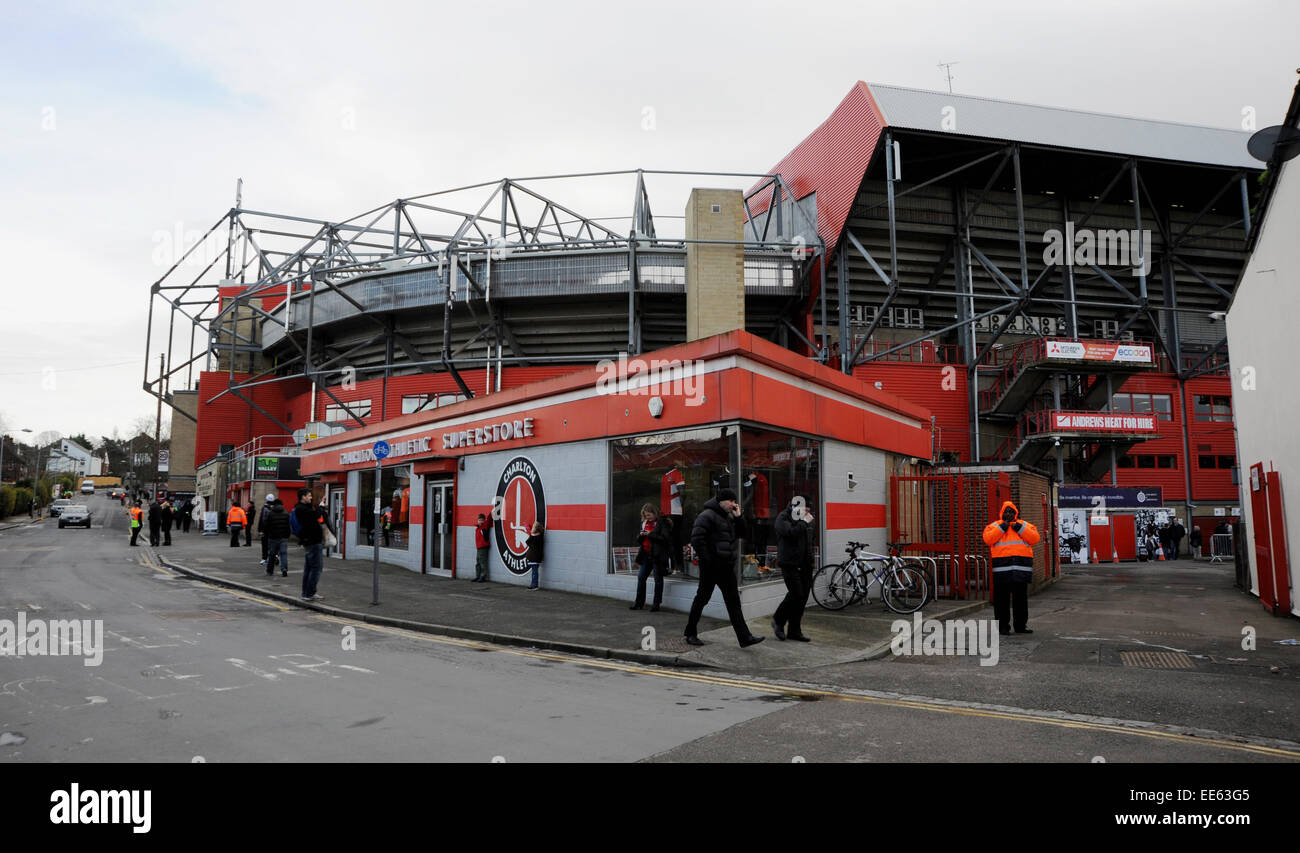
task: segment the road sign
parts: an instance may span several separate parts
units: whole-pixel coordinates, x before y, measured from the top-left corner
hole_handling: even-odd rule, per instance
[[[377,441],[373,447],[373,452],[376,458],[381,460],[387,457],[390,453],[390,445],[385,441]]]

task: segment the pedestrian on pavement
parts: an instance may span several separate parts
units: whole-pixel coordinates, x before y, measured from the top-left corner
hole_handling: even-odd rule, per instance
[[[1008,499],[1001,505],[1001,516],[987,525],[983,533],[983,541],[990,547],[993,578],[994,608],[1002,635],[1010,634],[1013,614],[1015,633],[1034,633],[1028,627],[1027,588],[1033,577],[1033,546],[1039,542],[1040,534],[1033,524],[1020,518],[1015,504]]]
[[[169,500],[164,499],[161,504],[161,517],[160,524],[164,539],[162,543],[163,546],[171,546],[171,531],[173,523],[173,506]]]
[[[1169,559],[1179,559],[1181,552],[1181,544],[1182,540],[1186,534],[1186,530],[1176,518],[1170,530],[1170,534],[1172,545],[1172,554]]]
[[[268,550],[268,559],[266,563],[266,575],[273,576],[278,561],[283,577],[287,577],[289,539],[291,532],[291,525],[289,515],[280,499],[274,497],[266,514],[266,520],[263,528]]]
[[[391,507],[385,506],[381,515],[381,524],[383,547],[389,547],[391,544],[390,540],[392,527],[392,511]]]
[[[472,582],[487,582],[489,573],[489,543],[488,536],[491,529],[491,524],[484,513],[478,513],[475,529],[476,561],[475,577]]]
[[[262,554],[261,565],[268,565],[268,553],[269,541],[265,531],[265,523],[273,505],[275,499],[274,495],[268,493],[265,498],[264,506],[258,515],[257,529],[259,537]],[[267,574],[271,573],[269,569]]]
[[[691,544],[699,559],[700,577],[698,589],[691,607],[684,638],[689,645],[704,645],[697,635],[698,622],[704,608],[711,598],[715,587],[720,589],[734,631],[741,648],[761,642],[764,637],[751,634],[743,617],[735,570],[738,541],[745,534],[736,492],[730,488],[722,488],[709,500],[696,518],[692,529]]]
[[[160,501],[156,499],[149,505],[148,516],[150,545],[157,548],[160,544],[160,534],[162,519],[162,509]]]
[[[1202,539],[1202,534],[1199,526],[1194,524],[1189,535],[1189,545],[1194,559],[1198,559],[1201,557]]]
[[[144,511],[141,506],[142,502],[137,499],[129,511],[131,533],[130,546],[138,546],[137,540],[144,518]]]
[[[805,497],[798,496],[778,515],[775,524],[778,541],[777,561],[787,588],[787,594],[775,612],[772,623],[776,638],[783,640],[811,641],[801,631],[801,621],[810,590],[813,571],[813,544],[814,540],[813,515],[807,506]]]
[[[324,511],[313,506],[311,489],[304,488],[299,490],[299,502],[293,511],[299,528],[298,539],[306,550],[302,591],[302,600],[319,600],[323,598],[316,592],[323,569],[323,552],[324,530],[328,529],[337,536]]]
[[[231,534],[230,547],[239,547],[239,536],[248,522],[247,516],[243,508],[235,501],[227,514],[226,522]]]
[[[251,541],[253,529],[252,519],[255,517],[256,511],[253,501],[250,498],[245,508],[246,522],[245,520],[244,534],[245,538],[244,547],[251,547]]]
[[[530,590],[536,590],[540,588],[539,577],[540,564],[544,561],[544,531],[540,522],[536,521],[532,526],[528,540],[526,555],[527,564],[531,574]]]
[[[192,520],[193,504],[188,497],[180,509],[180,517],[181,529],[184,534],[189,532]]]
[[[651,503],[643,504],[641,512],[642,523],[638,536],[640,546],[635,563],[639,566],[635,599],[629,609],[636,610],[644,609],[646,595],[647,579],[650,573],[654,573],[655,589],[651,612],[659,612],[662,601],[665,576],[669,569],[669,558],[673,536],[672,521],[670,517],[661,515]]]

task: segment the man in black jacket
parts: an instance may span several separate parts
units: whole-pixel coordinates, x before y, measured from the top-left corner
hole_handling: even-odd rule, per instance
[[[280,565],[282,576],[287,577],[287,560],[289,539],[291,532],[289,513],[285,511],[282,500],[275,498],[266,512],[263,526],[264,540],[267,544],[268,556],[266,563],[266,573],[269,577],[274,574],[277,561]]]
[[[813,571],[813,514],[807,509],[805,498],[797,497],[776,517],[775,528],[778,538],[778,562],[788,592],[774,614],[772,625],[777,638],[807,642],[811,639],[802,634],[801,621],[809,593]],[[784,628],[788,623],[788,633]]]
[[[323,597],[317,594],[317,587],[323,568],[323,542],[325,529],[334,532],[323,510],[318,510],[312,503],[312,494],[310,489],[299,489],[299,501],[294,511],[300,530],[298,536],[300,543],[306,548],[302,594],[303,600],[319,600]]]
[[[261,565],[268,565],[269,538],[266,533],[265,527],[267,518],[271,511],[275,497],[269,493],[266,496],[264,505],[258,514],[257,528],[261,545],[262,556],[261,561]],[[272,573],[268,569],[268,574]]]
[[[695,521],[691,537],[692,545],[699,559],[700,575],[698,590],[692,605],[685,633],[686,642],[691,645],[704,645],[697,637],[698,622],[703,609],[710,599],[715,587],[721,590],[728,614],[740,645],[746,647],[760,642],[765,638],[751,634],[743,617],[735,570],[738,540],[744,532],[736,492],[729,488],[722,488],[714,499],[709,500]]]
[[[160,533],[162,518],[162,508],[159,500],[155,499],[149,506],[148,515],[150,546],[158,547],[160,543]]]

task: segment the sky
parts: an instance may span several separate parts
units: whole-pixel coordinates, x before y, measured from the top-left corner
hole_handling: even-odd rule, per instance
[[[150,288],[166,271],[186,233],[205,231],[233,205],[236,180],[242,177],[244,207],[338,221],[401,197],[506,177],[635,168],[764,172],[824,120],[857,80],[937,90],[949,85],[940,63],[950,62],[955,93],[1236,129],[1252,114],[1259,128],[1281,122],[1296,81],[1300,3],[1276,1],[907,2],[661,2],[639,6],[591,2],[258,2],[6,3],[0,12],[0,428],[126,436],[133,420],[154,415],[156,400],[142,390]],[[616,215],[606,194],[560,199],[591,215]]]

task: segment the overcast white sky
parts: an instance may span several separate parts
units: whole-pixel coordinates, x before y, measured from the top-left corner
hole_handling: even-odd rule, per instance
[[[7,428],[106,434],[154,411],[153,399],[141,391],[149,287],[166,270],[155,263],[160,232],[205,230],[232,205],[236,177],[245,179],[245,207],[338,220],[400,197],[501,177],[628,167],[764,172],[821,122],[858,79],[922,88],[947,88],[940,62],[952,62],[956,93],[1240,129],[1243,107],[1255,107],[1260,127],[1280,122],[1296,82],[1300,5],[1288,0],[1229,2],[818,2],[660,2],[642,5],[589,2],[364,3],[314,2],[131,3],[7,2],[0,6],[0,372],[0,417]],[[646,107],[654,110],[654,129],[643,128]]]

